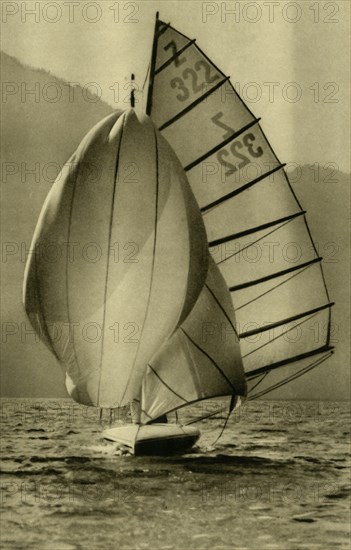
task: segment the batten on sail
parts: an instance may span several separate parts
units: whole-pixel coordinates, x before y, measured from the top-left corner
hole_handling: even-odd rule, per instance
[[[142,409],[142,421],[146,422],[185,405],[204,399],[226,395],[246,396],[246,386],[242,366],[238,336],[235,325],[235,317],[229,294],[224,280],[213,260],[211,258],[206,282],[190,314],[169,340],[165,342],[161,348],[149,363],[143,382],[141,403]]]
[[[237,93],[227,77],[204,53],[195,42],[159,20],[157,24],[163,30],[161,42],[155,33],[154,52],[154,66],[159,68],[151,72],[148,102],[148,112],[177,154],[186,172],[197,201],[202,211],[211,253],[230,290],[240,332],[244,367],[248,377],[261,368],[266,376],[270,365],[272,373],[265,379],[266,388],[275,386],[276,372],[286,364],[302,362],[316,354],[329,356],[330,324],[330,302],[319,257],[313,243],[303,209],[295,196],[281,162],[268,141],[259,122]],[[281,329],[279,334],[264,330],[253,335],[247,327],[250,321],[260,327],[266,325]],[[313,323],[320,325],[318,342],[313,341]],[[166,45],[172,41],[173,56],[165,59]],[[259,336],[261,340],[256,349],[247,339]],[[301,333],[296,343],[292,342],[294,331]]]

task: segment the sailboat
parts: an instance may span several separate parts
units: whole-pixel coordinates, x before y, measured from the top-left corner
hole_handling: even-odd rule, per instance
[[[35,250],[53,242],[61,251],[54,264],[39,254],[29,256],[24,277],[24,304],[31,323],[65,370],[67,391],[76,402],[105,410],[131,406],[132,423],[112,426],[103,432],[104,438],[125,446],[136,454],[161,454],[190,449],[201,435],[195,426],[167,423],[167,414],[200,401],[230,395],[229,415],[244,399],[257,399],[316,368],[334,352],[330,343],[331,305],[320,261],[302,208],[279,161],[256,118],[236,92],[229,79],[192,40],[156,16],[155,25],[145,114],[135,112],[133,93],[131,109],[113,113],[92,128],[62,170],[49,193],[39,218],[31,246]],[[98,248],[100,254],[93,261],[75,251],[81,246]],[[99,181],[89,182],[86,167],[98,168]]]

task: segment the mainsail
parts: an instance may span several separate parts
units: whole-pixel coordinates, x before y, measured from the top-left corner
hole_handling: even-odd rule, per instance
[[[321,261],[311,236],[303,210],[294,193],[281,163],[269,143],[256,117],[248,108],[236,92],[229,79],[204,53],[195,42],[168,24],[156,19],[146,111],[176,153],[183,166],[203,216],[211,255],[222,273],[230,292],[235,312],[244,366],[251,398],[262,395],[292,380],[318,365],[333,353],[330,344],[331,304],[323,275]]]

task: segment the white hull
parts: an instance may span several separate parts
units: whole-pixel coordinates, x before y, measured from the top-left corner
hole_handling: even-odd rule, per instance
[[[167,455],[187,450],[191,448],[200,437],[200,432],[196,427],[182,426],[175,424],[163,424],[140,425],[133,424],[120,426],[104,430],[103,437],[107,440],[115,442],[128,447],[133,451],[135,455]]]

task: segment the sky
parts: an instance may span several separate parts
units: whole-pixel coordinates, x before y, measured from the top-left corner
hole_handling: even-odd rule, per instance
[[[145,77],[150,57],[155,14],[159,10],[161,19],[173,25],[191,38],[196,37],[198,44],[227,75],[231,75],[233,83],[256,116],[263,117],[262,123],[279,155],[280,149],[287,161],[300,163],[313,162],[335,162],[343,172],[349,172],[349,84],[350,78],[348,24],[350,7],[349,2],[275,1],[241,2],[163,1],[112,1],[44,2],[2,2],[2,34],[1,47],[7,53],[32,66],[43,68],[70,82],[78,82],[83,86],[94,83],[90,89],[97,92],[105,101],[116,107],[121,106],[128,95],[130,74],[135,72],[137,85],[141,85]]]

